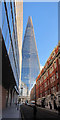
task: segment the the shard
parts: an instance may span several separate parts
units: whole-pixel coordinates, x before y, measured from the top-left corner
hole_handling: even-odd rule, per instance
[[[27,25],[24,37],[22,49],[22,74],[21,78],[23,82],[27,85],[28,89],[30,89],[33,85],[36,80],[36,78],[40,72],[40,67],[38,55],[36,43],[35,38],[33,26],[32,21],[32,19],[29,15]]]

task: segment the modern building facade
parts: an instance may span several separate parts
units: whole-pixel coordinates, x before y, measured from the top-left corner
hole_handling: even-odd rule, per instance
[[[28,94],[28,89],[27,85],[23,82],[21,80],[21,89],[19,97],[19,102],[21,103],[25,103],[26,100],[30,101],[28,100],[30,100]]]
[[[35,38],[33,26],[32,22],[32,18],[29,16],[26,29],[23,42],[22,51],[22,78],[21,78],[23,82],[27,85],[28,89],[30,89],[33,85],[37,76],[38,75],[40,71],[40,67],[38,55],[36,43]]]
[[[17,27],[17,21],[18,21],[16,17],[16,6],[15,2],[11,1],[9,2],[5,2],[5,0],[2,1],[4,2],[1,2],[2,8],[2,23],[0,27],[0,32],[2,40],[2,86],[0,85],[2,88],[2,108],[8,107],[6,106],[13,104],[11,103],[16,103],[18,98],[17,96],[19,93],[19,87],[20,73],[20,69],[19,54],[19,49],[18,34],[20,34],[16,32],[18,32]],[[21,26],[19,26],[20,28],[21,30]]]
[[[18,41],[19,53],[19,63],[20,69],[20,73],[19,86],[19,90],[20,92],[21,80],[21,74],[22,60],[22,42],[23,28],[23,0],[20,0],[20,2],[18,1],[15,2],[16,10],[16,16],[17,30]]]
[[[27,96],[28,94],[28,88],[26,84],[21,81],[21,94],[19,95],[23,96]]]
[[[54,99],[57,105],[58,106],[60,98],[60,41],[59,43],[56,47],[56,49],[55,47],[51,54],[46,63],[44,67],[41,71],[36,80],[36,100],[38,104],[41,104],[44,99],[45,103],[45,104],[48,108],[49,106],[49,101],[52,105],[53,110],[54,108]]]

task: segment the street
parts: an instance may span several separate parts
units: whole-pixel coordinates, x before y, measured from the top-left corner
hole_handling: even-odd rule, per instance
[[[40,119],[38,120],[45,119],[43,120],[47,119],[48,120],[53,118],[54,120],[57,119],[59,120],[60,118],[60,117],[57,112],[55,112],[47,110],[44,108],[37,107],[37,111],[35,116],[34,117],[34,112],[33,107],[25,105],[21,105],[20,111],[21,109],[22,116],[24,119],[25,120],[30,120],[28,119],[33,120]]]

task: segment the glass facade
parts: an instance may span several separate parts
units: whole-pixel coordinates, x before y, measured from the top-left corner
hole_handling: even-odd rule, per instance
[[[40,66],[39,62],[37,49],[36,44],[34,33],[34,31],[32,23],[32,20],[29,16],[28,21],[25,34],[23,42],[22,53],[22,81],[28,86],[29,90],[33,85],[36,79],[36,78],[40,71]]]
[[[19,51],[18,46],[17,31],[16,20],[15,16],[16,18],[15,7],[15,3],[13,2],[2,2],[2,29],[1,27],[2,31],[1,29],[3,37],[5,44],[8,56],[9,56],[9,58],[11,66],[13,72],[17,87],[19,87],[19,78],[20,74],[19,63]]]

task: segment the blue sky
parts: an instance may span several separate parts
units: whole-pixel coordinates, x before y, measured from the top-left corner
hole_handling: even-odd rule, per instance
[[[26,27],[28,19],[28,16],[32,16],[32,20],[34,29],[35,36],[37,47],[39,59],[41,65],[44,66],[45,64],[45,63],[50,55],[55,46],[58,44],[58,3],[56,2],[49,2],[51,3],[47,2],[43,3],[45,2],[24,2],[23,5],[23,38],[24,36]]]

